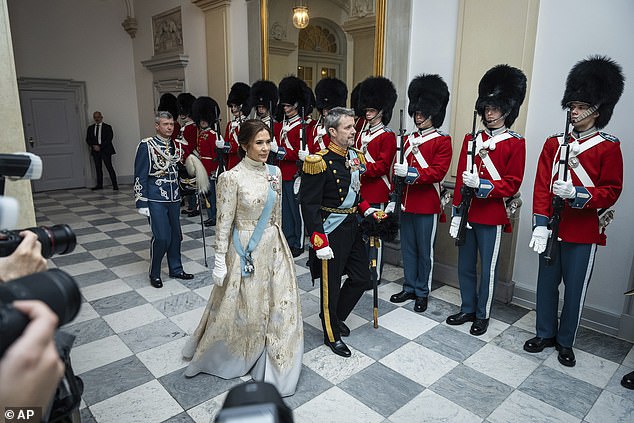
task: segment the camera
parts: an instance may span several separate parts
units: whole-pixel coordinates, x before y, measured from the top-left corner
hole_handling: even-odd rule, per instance
[[[65,272],[58,269],[52,269],[47,271],[33,274],[4,283],[0,285],[0,357],[2,357],[7,348],[22,334],[29,322],[28,317],[12,307],[11,303],[16,300],[40,300],[47,304],[58,317],[60,326],[70,322],[76,317],[81,305],[81,297],[79,288],[73,277]]]
[[[55,254],[67,254],[73,251],[76,245],[76,236],[72,229],[66,224],[60,224],[49,227],[45,226],[35,227],[24,229],[35,233],[42,246],[41,253],[44,258],[50,258]],[[12,254],[21,242],[22,238],[19,234],[21,230],[0,230],[0,257],[4,257]]]
[[[231,389],[228,393],[222,408],[215,419],[215,423],[293,423],[293,418],[291,409],[285,404],[275,386],[266,382],[246,382]]]

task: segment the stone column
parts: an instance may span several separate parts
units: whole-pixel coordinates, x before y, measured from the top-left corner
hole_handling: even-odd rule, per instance
[[[374,14],[361,17],[354,17],[343,23],[342,29],[352,37],[353,41],[353,81],[351,88],[372,74],[374,55],[373,56],[374,48],[376,25],[376,16]]]
[[[0,119],[3,123],[3,129],[0,133],[0,152],[5,153],[25,152],[25,140],[21,113],[19,96],[11,36],[7,2],[1,2],[0,7],[0,90],[3,94],[0,98]],[[30,180],[12,181],[7,180],[5,184],[5,191],[3,195],[17,199],[19,206],[18,220],[16,228],[23,228],[35,225],[35,217]],[[15,229],[13,228],[0,228],[1,229]]]
[[[192,0],[192,3],[202,9],[205,15],[206,48],[207,56],[207,72],[209,96],[215,99],[220,105],[224,104],[228,96],[229,86],[231,82],[229,79],[229,41],[228,37],[229,29],[229,11],[231,0]],[[221,106],[224,122],[227,122],[227,108]]]

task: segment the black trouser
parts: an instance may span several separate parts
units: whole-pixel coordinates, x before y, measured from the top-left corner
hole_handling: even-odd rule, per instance
[[[350,216],[328,236],[329,244],[334,254],[334,258],[328,261],[328,268],[327,283],[324,283],[324,274],[321,278],[321,312],[322,328],[324,332],[324,338],[330,342],[340,340],[339,321],[343,321],[348,317],[363,294],[370,284],[370,274],[368,264],[369,260],[355,216]],[[349,275],[346,281],[341,287],[341,277],[343,273]],[[311,249],[311,254],[315,253]],[[321,267],[321,263],[317,263]]]
[[[103,174],[102,163],[105,164],[107,171],[108,171],[113,188],[118,188],[117,178],[111,161],[112,155],[110,154],[105,154],[100,151],[96,151],[92,150],[92,155],[95,165],[97,183],[96,186],[99,187],[103,187]]]

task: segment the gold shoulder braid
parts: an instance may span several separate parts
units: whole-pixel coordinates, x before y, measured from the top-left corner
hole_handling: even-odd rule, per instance
[[[367,163],[363,152],[360,150],[356,148],[352,148],[357,154],[358,157],[361,164],[365,165]]]
[[[316,174],[321,173],[325,171],[327,167],[325,162],[323,159],[322,155],[318,154],[314,154],[312,155],[308,155],[305,160],[303,164],[302,171],[305,173],[313,175]]]

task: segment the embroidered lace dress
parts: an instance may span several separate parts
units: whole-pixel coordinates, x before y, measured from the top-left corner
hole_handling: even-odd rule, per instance
[[[269,176],[265,165],[245,157],[239,164],[219,176],[217,188],[216,254],[226,254],[227,275],[222,286],[214,286],[208,303],[197,328],[183,349],[183,356],[191,361],[184,373],[190,377],[202,372],[229,379],[243,376],[249,372],[253,379],[274,384],[283,397],[294,394],[301,370],[303,351],[303,327],[300,302],[292,256],[281,229],[281,172],[276,168],[276,177]],[[254,272],[246,278],[241,275],[240,259],[233,245],[233,229],[237,228],[242,246],[247,245],[267,200],[269,186],[273,187],[277,194],[271,216],[259,244],[252,253]]]

